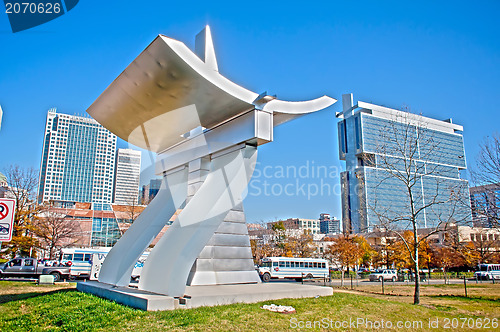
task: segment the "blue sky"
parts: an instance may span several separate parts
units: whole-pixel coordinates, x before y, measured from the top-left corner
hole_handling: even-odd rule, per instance
[[[39,168],[46,111],[55,106],[61,113],[84,114],[88,107],[124,68],[160,33],[179,40],[193,48],[195,35],[207,24],[211,26],[221,73],[235,82],[258,93],[265,91],[285,100],[306,100],[325,94],[340,100],[343,93],[354,93],[354,99],[397,108],[407,105],[415,112],[439,119],[453,118],[454,122],[463,125],[468,165],[473,164],[478,145],[484,137],[498,131],[498,106],[500,69],[500,29],[498,25],[499,1],[422,1],[414,2],[392,1],[300,1],[232,2],[156,1],[105,1],[83,0],[70,12],[46,24],[18,33],[12,33],[5,13],[0,12],[0,103],[4,112],[0,138],[0,170],[13,163]],[[306,179],[278,174],[281,168],[307,166],[310,172],[316,167],[339,168],[335,112],[342,110],[340,101],[328,109],[275,128],[275,141],[259,148],[258,182],[251,186],[245,204],[248,222],[265,221],[288,217],[317,218],[322,211],[340,217],[340,198],[333,190],[308,196],[299,189],[302,184],[315,184],[319,187],[338,184],[338,178],[332,171],[326,179],[309,174]],[[263,180],[272,188],[289,184],[296,189],[294,195],[264,194]],[[264,165],[267,169],[270,178],[263,176]]]

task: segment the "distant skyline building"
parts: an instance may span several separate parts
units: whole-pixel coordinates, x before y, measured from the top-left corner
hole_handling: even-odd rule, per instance
[[[300,232],[294,235],[298,235],[301,234],[305,231],[311,234],[320,234],[320,227],[318,219],[313,219],[291,218],[287,218],[289,219],[272,222],[267,223],[267,228],[271,230],[274,224],[283,223],[283,225],[287,231],[297,230]]]
[[[141,196],[142,200],[141,204],[148,204],[156,195],[159,191],[160,187],[161,187],[162,179],[151,179],[149,183],[147,185],[143,185],[142,190]]]
[[[4,176],[1,172],[0,175],[0,187],[7,187],[8,185],[5,175]]]
[[[119,148],[116,154],[116,161],[114,187],[114,195],[113,202],[117,204],[130,205],[137,204],[139,197],[139,181],[141,165],[141,152],[137,150]]]
[[[341,232],[340,225],[340,220],[331,217],[331,215],[326,213],[321,213],[323,214],[320,214],[319,222],[320,226],[320,233],[325,234],[337,234]]]
[[[15,197],[12,193],[8,185],[6,177],[1,173],[0,174],[0,198],[15,198]]]
[[[409,209],[407,197],[407,189],[403,182],[388,172],[388,160],[395,169],[408,166],[409,154],[397,155],[397,142],[401,143],[406,137],[408,142],[413,140],[415,148],[411,156],[414,170],[418,169],[415,186],[411,187],[416,208],[428,206],[432,200],[442,202],[423,209],[417,221],[418,228],[434,227],[450,216],[457,220],[470,219],[470,204],[467,181],[460,178],[460,171],[467,169],[462,133],[463,127],[454,123],[450,120],[442,121],[359,101],[354,106],[352,94],[345,94],[343,98],[343,112],[336,114],[341,119],[338,123],[339,149],[340,159],[346,161],[346,171],[341,173],[342,203],[342,215],[344,231],[355,233],[370,232],[387,220],[397,220],[396,215],[406,213]],[[461,206],[452,206],[452,195],[462,201]],[[406,230],[409,224],[402,221],[396,226]],[[424,135],[428,140],[424,141]]]
[[[55,108],[48,111],[45,129],[39,180],[38,197],[39,202],[51,200],[65,202],[112,203],[113,197],[113,185],[115,166],[115,156],[117,137],[91,118],[87,117],[57,113]]]

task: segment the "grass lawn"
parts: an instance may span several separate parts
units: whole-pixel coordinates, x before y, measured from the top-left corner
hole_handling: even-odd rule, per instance
[[[222,306],[159,312],[145,312],[133,309],[87,294],[76,292],[74,284],[50,286],[39,286],[33,283],[0,281],[0,331],[164,331],[168,330],[213,331],[266,331],[287,330],[308,322],[312,325],[317,321],[316,326],[332,324],[332,330],[357,330],[350,325],[339,329],[335,329],[335,322],[350,324],[349,320],[356,322],[357,318],[376,323],[391,321],[394,330],[406,330],[395,327],[398,321],[406,322],[421,321],[422,330],[429,330],[429,320],[439,320],[439,328],[433,331],[443,330],[445,319],[457,318],[458,328],[453,329],[450,321],[450,330],[469,330],[467,323],[461,328],[463,322],[476,325],[476,318],[500,318],[500,302],[496,299],[486,296],[481,298],[466,298],[458,296],[431,296],[422,298],[423,305],[417,306],[410,304],[411,296],[386,296],[353,292],[349,290],[335,289],[334,296],[306,299],[285,299],[252,304],[238,304]],[[259,309],[263,305],[272,303],[293,306],[297,313],[284,315]],[[360,324],[359,330],[366,330],[365,325]],[[484,293],[490,293],[489,288],[484,288]],[[408,327],[408,331],[416,329]]]

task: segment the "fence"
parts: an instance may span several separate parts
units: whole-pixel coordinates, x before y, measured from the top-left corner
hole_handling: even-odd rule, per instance
[[[446,274],[446,279],[444,274],[437,275],[436,278],[429,279],[421,275],[421,285],[425,287],[420,290],[423,297],[426,291],[430,295],[445,295],[470,297],[471,295],[468,288],[472,287],[476,294],[472,294],[472,297],[478,297],[477,290],[483,287],[494,287],[489,289],[495,292],[500,289],[500,279],[486,280],[481,280],[474,277],[473,273],[454,273]],[[349,288],[358,291],[377,294],[411,296],[413,291],[413,279],[404,278],[404,280],[393,281],[381,278],[379,282],[368,282],[366,277],[363,279],[354,273],[346,274],[344,276],[343,282],[339,284],[340,274],[332,273],[333,278],[329,285],[333,287]]]
[[[463,277],[470,278],[474,278],[474,272],[447,272],[446,274],[442,272],[431,272],[431,274],[425,273],[425,277],[423,278],[423,274],[421,274],[421,278],[426,279],[424,280],[431,279],[462,279]],[[345,272],[344,275],[344,279],[348,279],[352,276],[355,279],[365,280],[369,279],[369,275],[372,273],[357,273],[349,270],[349,273]],[[406,273],[398,273],[398,281],[409,280],[413,280],[412,276]],[[331,271],[331,279],[341,279],[341,271]]]

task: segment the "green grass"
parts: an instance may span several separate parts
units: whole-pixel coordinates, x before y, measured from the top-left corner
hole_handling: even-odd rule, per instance
[[[415,306],[396,297],[371,296],[336,292],[333,296],[307,299],[285,299],[252,304],[242,304],[158,312],[145,312],[127,307],[87,294],[77,292],[72,284],[62,288],[55,286],[37,286],[28,283],[8,282],[0,282],[0,331],[163,331],[169,330],[214,331],[265,331],[290,330],[290,319],[301,321],[319,321],[324,318],[329,320],[338,321],[360,318],[372,321],[383,319],[391,322],[421,320],[425,328],[429,319],[437,317],[442,321],[444,317],[481,317],[500,318],[500,303],[493,301],[466,299],[458,297],[428,298],[428,304]],[[298,313],[286,315],[270,312],[259,308],[263,305],[272,303],[293,306]]]

